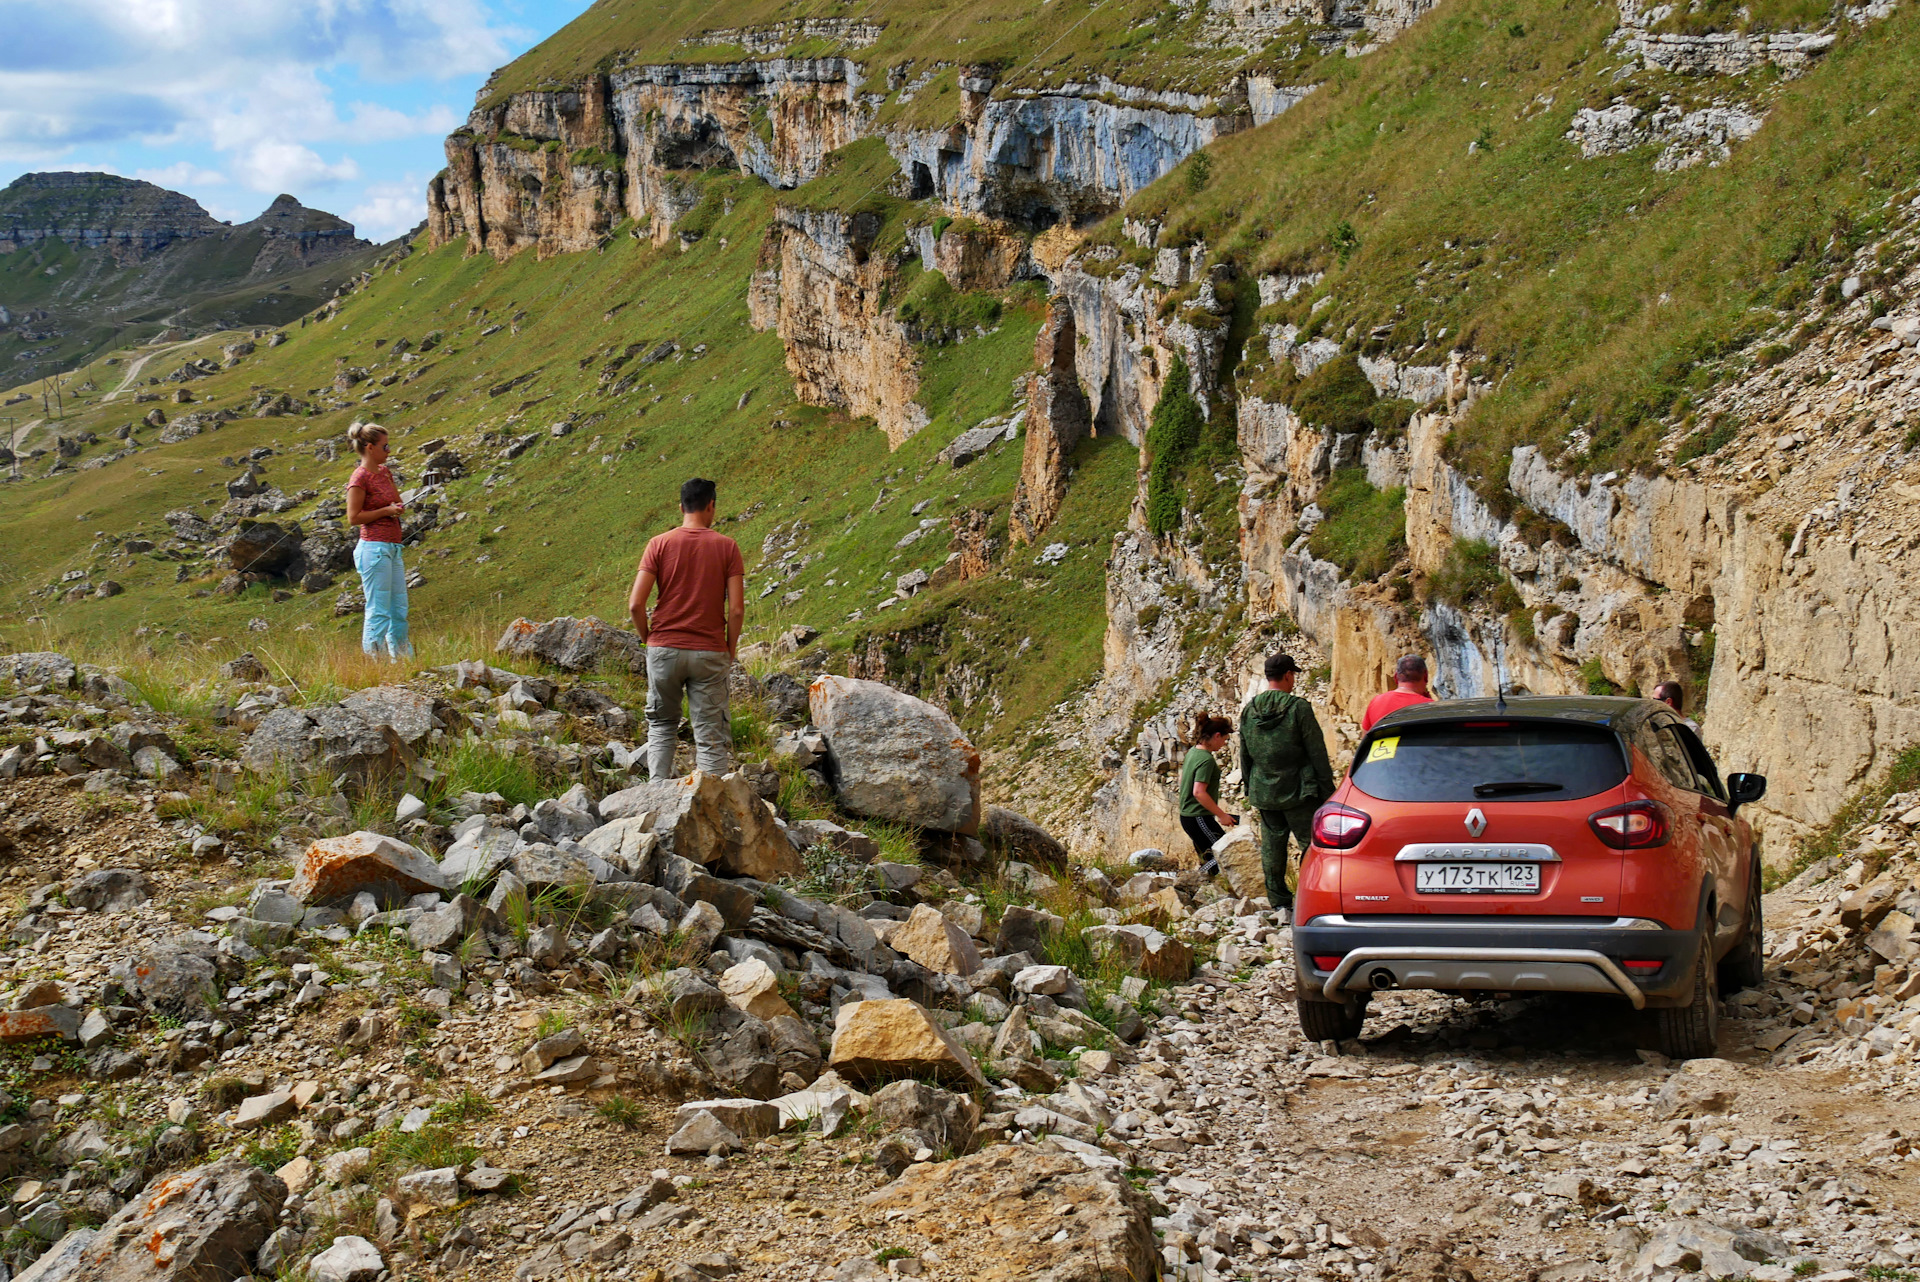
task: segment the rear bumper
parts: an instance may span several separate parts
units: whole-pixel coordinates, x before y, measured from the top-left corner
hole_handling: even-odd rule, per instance
[[[1557,992],[1619,995],[1638,1008],[1671,1006],[1689,1001],[1700,937],[1695,929],[1670,930],[1626,919],[1537,919],[1487,916],[1383,917],[1328,915],[1293,927],[1298,984],[1309,996],[1341,1001],[1373,989],[1416,989],[1469,992]]]

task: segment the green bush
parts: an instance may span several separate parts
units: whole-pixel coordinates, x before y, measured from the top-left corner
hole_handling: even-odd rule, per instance
[[[1323,364],[1302,382],[1292,402],[1295,412],[1309,425],[1337,434],[1365,433],[1375,426],[1371,416],[1378,398],[1354,354],[1343,354]]]
[[[1500,565],[1497,550],[1485,540],[1456,539],[1441,567],[1430,578],[1429,585],[1433,598],[1463,607],[1477,605],[1508,613],[1523,607],[1518,593]]]
[[[1737,435],[1737,427],[1730,416],[1716,415],[1710,422],[1693,432],[1684,440],[1676,451],[1674,461],[1676,466],[1687,462],[1695,458],[1713,455],[1733,441]]]
[[[1204,421],[1199,403],[1190,390],[1190,373],[1183,357],[1176,354],[1163,386],[1163,393],[1154,410],[1148,432],[1148,446],[1152,459],[1149,477],[1147,517],[1150,530],[1157,535],[1165,535],[1179,528],[1183,504],[1186,465],[1201,437]]]
[[[1380,491],[1369,483],[1363,468],[1339,469],[1314,500],[1326,516],[1309,535],[1308,546],[1314,557],[1337,564],[1348,578],[1358,581],[1380,579],[1406,552],[1404,487]]]
[[[1593,658],[1581,666],[1580,675],[1588,694],[1606,696],[1619,694],[1619,688],[1606,676],[1602,663],[1598,658]]]
[[[894,308],[901,321],[927,329],[968,330],[975,327],[988,328],[998,323],[1002,311],[999,298],[986,293],[955,291],[942,271],[908,269],[910,282]]]

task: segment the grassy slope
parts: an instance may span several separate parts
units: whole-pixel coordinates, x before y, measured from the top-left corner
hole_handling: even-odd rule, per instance
[[[192,384],[199,404],[163,407],[169,415],[248,399],[261,386],[305,396],[331,379],[337,359],[372,368],[385,354],[373,341],[445,331],[445,344],[416,365],[380,364],[374,374],[430,368],[357,411],[391,427],[404,472],[429,438],[454,437],[473,474],[453,484],[447,506],[472,515],[409,553],[429,582],[412,597],[416,631],[488,635],[513,615],[595,614],[618,621],[643,540],[676,521],[677,484],[693,473],[720,480],[725,531],[740,540],[749,568],[749,641],[805,621],[842,646],[864,626],[896,627],[897,612],[871,613],[900,573],[939,565],[948,553],[944,529],[898,552],[893,544],[920,521],[976,505],[1004,510],[1018,475],[1020,444],[1004,444],[959,472],[931,460],[957,432],[1011,408],[1013,378],[1028,366],[1041,310],[1026,293],[1008,297],[996,332],[928,351],[925,385],[932,425],[893,454],[870,422],[794,403],[778,337],[748,329],[744,288],[771,211],[772,193],[750,180],[721,179],[736,202],[687,253],[619,237],[603,252],[497,263],[453,245],[406,259],[347,301],[336,320],[291,329],[288,344],[259,352],[231,371]],[[0,572],[0,650],[51,645],[97,650],[144,625],[157,633],[228,638],[213,654],[285,644],[284,632],[305,626],[323,635],[356,635],[359,617],[332,618],[333,591],[276,604],[261,596],[192,598],[213,576],[176,587],[174,563],[95,550],[95,531],[168,538],[163,513],[226,498],[220,457],[271,444],[268,479],[289,493],[308,487],[337,494],[352,459],[316,464],[312,446],[342,436],[355,410],[301,418],[249,419],[97,469],[0,488],[0,528],[10,548]],[[1022,571],[1019,597],[972,584],[915,600],[916,618],[962,594],[986,615],[1030,611],[1031,592],[1048,597],[1048,610],[1073,619],[1044,674],[1023,673],[1007,728],[1098,669],[1103,538],[1125,517],[1126,487],[1089,487],[1078,508],[1094,570]],[[596,356],[674,339],[685,357],[645,368],[640,388],[617,400],[600,389]],[[763,599],[762,539],[799,521],[807,567]],[[35,592],[74,568],[124,584],[125,596],[64,606]],[[537,432],[572,414],[580,425],[571,436],[543,439],[517,461],[502,465],[469,434]],[[74,412],[62,429],[107,431],[137,416],[129,400]],[[536,369],[538,378],[496,398],[487,389]],[[90,366],[102,390],[118,386],[119,369]],[[523,311],[518,333],[478,333]],[[200,348],[185,348],[147,370],[169,370]],[[269,621],[264,637],[244,630],[253,616]],[[782,609],[779,596],[798,588],[802,602]],[[844,621],[858,607],[869,623]]]
[[[1592,447],[1570,462],[1595,469],[1648,463],[1662,434],[1683,419],[1703,388],[1745,366],[1738,350],[1781,336],[1774,310],[1815,294],[1846,252],[1873,239],[1889,200],[1913,198],[1920,141],[1909,125],[1920,105],[1920,14],[1909,6],[1862,30],[1842,24],[1839,46],[1813,71],[1780,86],[1765,72],[1741,82],[1684,82],[1640,72],[1617,84],[1609,74],[1621,61],[1603,45],[1618,16],[1612,3],[1545,4],[1537,0],[1449,0],[1388,49],[1336,67],[1325,88],[1270,125],[1216,143],[1212,180],[1196,195],[1179,172],[1137,197],[1128,213],[1166,218],[1162,244],[1202,240],[1249,271],[1325,269],[1320,289],[1261,318],[1307,322],[1316,299],[1334,300],[1316,316],[1319,332],[1359,347],[1374,326],[1393,325],[1392,338],[1368,346],[1416,362],[1440,362],[1456,343],[1491,359],[1475,373],[1500,380],[1453,441],[1461,460],[1496,485],[1511,445],[1532,439],[1557,448],[1569,426],[1588,428]],[[1777,104],[1760,133],[1719,167],[1656,173],[1657,148],[1586,161],[1563,136],[1575,109],[1627,94],[1644,101],[1667,91],[1690,103],[1715,93],[1747,99],[1777,91]],[[1146,257],[1120,235],[1117,216],[1101,233],[1135,260]],[[1337,249],[1343,223],[1358,241],[1344,264]]]
[[[0,297],[16,315],[33,308],[47,311],[51,319],[0,332],[0,380],[25,383],[93,360],[117,344],[142,342],[172,322],[190,327],[283,325],[312,309],[386,250],[380,246],[301,270],[241,284],[265,241],[253,233],[175,243],[160,255],[139,264],[117,266],[108,251],[76,248],[57,240],[0,256]],[[25,342],[18,335],[21,329],[63,331],[58,340]],[[30,348],[38,355],[21,361],[17,354]]]

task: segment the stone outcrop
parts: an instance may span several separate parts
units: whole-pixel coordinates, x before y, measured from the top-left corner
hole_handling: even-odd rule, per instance
[[[762,255],[762,276],[757,282],[756,325],[779,332],[797,397],[805,403],[842,408],[854,416],[872,416],[895,448],[918,432],[929,421],[918,401],[920,359],[906,327],[888,308],[887,303],[896,265],[872,249],[884,222],[879,214],[805,210],[780,205]]]
[[[74,1282],[174,1278],[230,1279],[249,1275],[257,1252],[277,1226],[287,1190],[281,1180],[235,1155],[159,1180],[108,1219],[79,1253],[72,1271],[61,1276]]]
[[[1078,380],[1075,363],[1076,330],[1071,306],[1061,297],[1049,301],[1047,316],[1035,344],[1036,371],[1029,382],[1025,443],[1020,481],[1014,497],[1009,532],[1017,542],[1033,543],[1057,515],[1065,494],[1068,456],[1091,429],[1091,411]]]
[[[933,705],[876,682],[828,675],[816,679],[810,688],[811,717],[827,738],[830,776],[843,803],[854,812],[949,833],[973,834],[980,826],[979,753],[952,719]]]
[[[591,615],[579,618],[563,616],[538,623],[522,617],[513,621],[495,644],[495,652],[519,659],[544,661],[571,672],[596,671],[623,671],[635,675],[645,675],[645,647],[634,633],[614,627]]]
[[[138,262],[180,241],[217,235],[229,229],[188,196],[142,181],[104,173],[51,172],[23,174],[0,192],[0,253],[10,253],[53,238],[76,247],[109,249],[121,261]]]
[[[954,1206],[967,1206],[971,1215],[995,1229],[998,1248],[970,1262],[968,1275],[986,1282],[1007,1282],[1045,1278],[1052,1282],[1114,1282],[1152,1277],[1160,1270],[1147,1202],[1116,1169],[1092,1169],[1074,1156],[1041,1153],[1024,1146],[999,1145],[951,1162],[916,1164],[894,1183],[867,1197],[865,1205],[888,1212],[890,1220],[912,1224],[923,1217],[931,1221],[952,1217]]]

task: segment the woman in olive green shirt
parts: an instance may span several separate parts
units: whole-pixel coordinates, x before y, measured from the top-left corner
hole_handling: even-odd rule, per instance
[[[1226,718],[1200,714],[1196,718],[1193,734],[1195,746],[1189,749],[1181,769],[1179,813],[1181,826],[1193,842],[1204,873],[1210,877],[1218,874],[1218,865],[1212,853],[1213,847],[1227,829],[1237,826],[1239,819],[1222,808],[1218,802],[1221,774],[1215,754],[1225,747],[1233,723]]]

